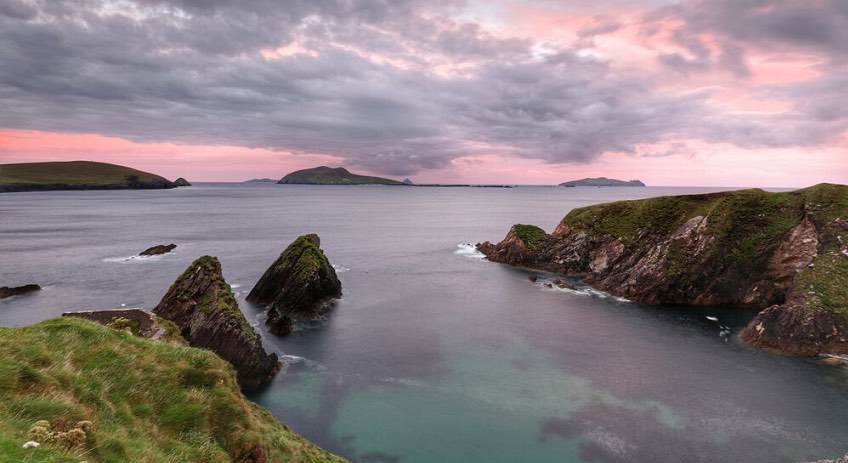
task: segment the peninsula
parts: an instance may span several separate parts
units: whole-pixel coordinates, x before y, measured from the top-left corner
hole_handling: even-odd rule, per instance
[[[371,184],[388,185],[404,185],[402,182],[385,178],[353,174],[343,167],[333,168],[325,166],[321,166],[315,168],[300,170],[290,173],[285,176],[276,183],[281,184],[301,184],[324,185],[367,185]]]
[[[0,165],[0,192],[13,192],[59,190],[95,190],[118,189],[168,189],[177,187],[178,185],[158,175],[118,165],[88,161],[71,161],[69,162],[50,162],[7,164]]]
[[[804,356],[848,353],[848,185],[822,184],[787,193],[770,193],[756,189],[698,195],[674,196],[615,202],[574,209],[566,215],[551,235],[533,225],[515,224],[501,243],[480,243],[477,248],[493,261],[582,277],[585,282],[610,293],[641,302],[762,309],[741,334],[743,340],[756,346]]]
[[[604,177],[599,177],[597,178],[586,178],[578,180],[574,180],[561,183],[559,186],[572,187],[582,186],[589,187],[643,187],[646,185],[639,180],[634,180],[626,181],[615,179],[611,179]]]

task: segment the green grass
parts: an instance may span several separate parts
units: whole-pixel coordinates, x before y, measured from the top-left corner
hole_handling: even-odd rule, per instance
[[[230,462],[257,446],[266,449],[270,462],[326,462],[342,460],[316,447],[281,424],[266,411],[245,399],[238,389],[232,367],[211,352],[158,341],[151,341],[81,319],[61,317],[24,328],[0,328],[0,461],[102,463],[120,461],[145,462]],[[22,449],[28,431],[37,420],[48,420],[56,430],[81,420],[89,420],[94,424],[82,447],[67,449],[46,445],[33,449]]]
[[[85,161],[72,161],[70,162],[54,162],[7,164],[0,165],[0,184],[29,184],[44,185],[57,184],[80,185],[98,185],[127,184],[129,178],[136,178],[139,182],[168,181],[164,178],[154,174],[122,166],[104,163]]]
[[[529,249],[534,250],[538,250],[543,244],[546,234],[543,229],[534,225],[520,224],[516,224],[512,226],[516,234]]]

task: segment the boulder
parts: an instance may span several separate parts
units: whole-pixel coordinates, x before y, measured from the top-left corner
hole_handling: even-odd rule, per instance
[[[0,287],[0,299],[6,298],[14,296],[23,295],[37,291],[41,289],[40,285],[34,284],[28,284],[23,286],[17,287]]]
[[[172,243],[167,245],[157,245],[149,248],[143,251],[138,255],[142,256],[151,256],[163,254],[167,253],[171,251],[177,247],[177,245]]]
[[[267,384],[279,370],[281,366],[276,354],[268,355],[263,348],[259,334],[249,325],[239,307],[230,287],[223,278],[221,265],[217,258],[210,256],[202,256],[193,262],[171,287],[153,311],[157,315],[173,322],[179,327],[181,334],[191,346],[211,350],[234,366],[237,373],[237,378],[243,389],[250,390],[259,388]]]
[[[314,234],[308,234],[299,237],[286,248],[262,276],[247,296],[248,301],[269,308],[267,323],[271,332],[277,334],[288,334],[293,328],[293,318],[315,319],[328,301],[342,296],[341,284],[332,266],[320,248],[320,238]]]

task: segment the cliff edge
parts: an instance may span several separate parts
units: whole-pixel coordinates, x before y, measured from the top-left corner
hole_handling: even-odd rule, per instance
[[[787,193],[771,193],[755,189],[699,195],[675,196],[616,202],[575,209],[566,215],[551,235],[532,225],[515,225],[500,244],[482,243],[477,246],[491,261],[579,276],[597,288],[640,302],[740,307],[764,309],[741,334],[749,344],[793,354],[848,353],[848,185],[822,184]]]

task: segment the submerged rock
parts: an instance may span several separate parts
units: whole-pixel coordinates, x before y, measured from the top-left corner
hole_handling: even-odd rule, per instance
[[[212,350],[235,367],[240,385],[245,389],[255,389],[267,384],[279,370],[281,366],[276,354],[268,355],[262,346],[260,337],[248,323],[240,309],[231,289],[222,276],[221,265],[217,258],[210,256],[202,256],[193,262],[171,287],[153,311],[157,315],[173,322],[179,327],[182,335],[191,346]]]
[[[332,266],[320,248],[320,238],[314,234],[308,234],[299,237],[286,248],[262,276],[247,297],[248,301],[265,306],[269,309],[267,323],[270,332],[278,334],[288,334],[293,328],[293,317],[312,319],[318,316],[322,307],[330,300],[342,296],[341,284]]]
[[[612,294],[640,302],[765,309],[742,334],[743,339],[755,345],[801,355],[814,355],[819,352],[848,353],[848,292],[848,245],[843,236],[848,234],[848,186],[824,184],[787,193],[770,193],[760,190],[745,190],[699,195],[675,196],[609,203],[575,209],[568,213],[551,235],[532,225],[515,225],[498,245],[486,241],[476,247],[491,261],[582,277],[585,282]]]
[[[42,288],[36,284],[29,284],[24,286],[16,287],[0,287],[0,299],[6,298],[14,296],[23,295],[38,291]]]
[[[149,248],[143,251],[138,255],[142,256],[150,256],[159,255],[167,253],[171,251],[177,247],[177,245],[172,243],[167,245],[157,245]]]

